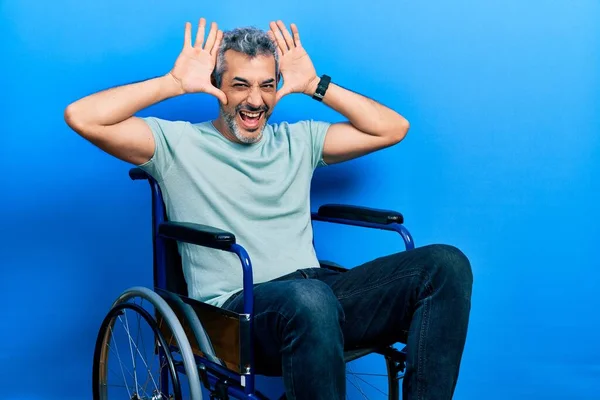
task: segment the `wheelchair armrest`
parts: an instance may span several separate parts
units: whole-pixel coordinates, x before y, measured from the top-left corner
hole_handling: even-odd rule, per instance
[[[328,204],[320,206],[317,213],[317,217],[327,218],[344,219],[354,221],[360,221],[386,225],[393,223],[398,223],[402,224],[404,222],[403,215],[399,212],[388,210],[363,207],[359,206],[336,204]]]
[[[211,226],[193,223],[168,221],[160,224],[158,230],[158,234],[163,237],[179,241],[222,250],[229,250],[236,241],[235,235],[231,233]]]

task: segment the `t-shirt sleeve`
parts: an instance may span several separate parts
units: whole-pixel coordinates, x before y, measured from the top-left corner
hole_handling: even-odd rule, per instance
[[[154,153],[151,159],[137,166],[149,174],[158,181],[162,181],[172,165],[176,156],[177,147],[180,142],[183,135],[184,128],[186,123],[182,121],[170,121],[153,117],[142,118],[149,126],[154,137],[155,147]]]
[[[313,169],[327,165],[323,159],[323,151],[324,143],[327,131],[332,124],[328,122],[311,120],[302,121],[303,126],[308,134],[310,151],[312,158],[312,165]]]

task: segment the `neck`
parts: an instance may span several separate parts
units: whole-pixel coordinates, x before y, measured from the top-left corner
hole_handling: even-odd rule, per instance
[[[214,126],[219,132],[220,134],[230,141],[242,144],[242,143],[230,130],[222,115],[221,115],[216,119],[212,121],[212,122]]]

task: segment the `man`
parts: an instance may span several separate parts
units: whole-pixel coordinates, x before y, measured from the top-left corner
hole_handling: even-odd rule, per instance
[[[431,245],[377,259],[341,274],[320,268],[312,243],[309,196],[311,177],[316,167],[342,162],[397,144],[404,138],[410,125],[400,114],[374,101],[335,84],[324,75],[320,77],[301,43],[297,27],[291,24],[291,34],[281,21],[271,23],[268,33],[250,28],[223,33],[213,21],[205,41],[206,20],[201,17],[194,44],[190,24],[186,22],[183,48],[171,71],[163,76],[99,92],[74,102],[65,110],[65,119],[76,132],[111,155],[145,169],[160,183],[170,220],[202,223],[231,231],[248,251],[254,267],[256,350],[259,370],[281,369],[288,399],[341,399],[345,397],[344,347],[401,342],[407,343],[407,368],[403,386],[404,398],[441,399],[452,398],[465,341],[470,309],[472,277],[468,260],[457,248],[444,245]],[[242,272],[235,254],[183,244],[179,245],[191,297],[241,313],[242,307]],[[135,117],[135,113],[155,103],[186,93],[207,93],[219,99],[220,113],[216,120],[199,123]],[[344,124],[310,121],[274,124],[267,123],[279,99],[295,92],[313,97],[348,118]]]

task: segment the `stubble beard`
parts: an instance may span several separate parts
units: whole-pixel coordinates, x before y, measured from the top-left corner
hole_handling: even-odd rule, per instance
[[[264,120],[261,125],[252,133],[256,133],[258,130],[258,134],[251,136],[244,135],[236,122],[237,110],[235,114],[228,113],[221,105],[220,110],[220,114],[223,119],[224,120],[229,131],[231,133],[241,142],[245,144],[253,144],[259,142],[262,138],[265,127],[270,115],[265,112],[264,116]]]

